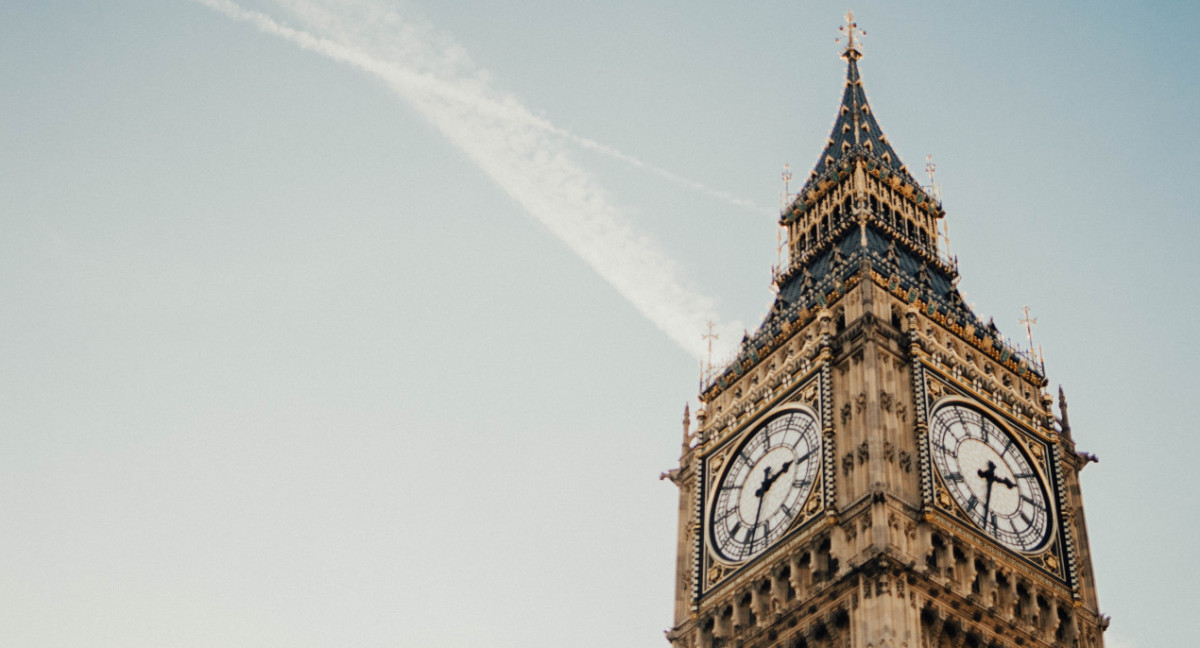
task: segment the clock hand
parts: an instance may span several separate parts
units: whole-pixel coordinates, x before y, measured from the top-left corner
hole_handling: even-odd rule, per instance
[[[757,527],[760,519],[763,501],[760,495],[754,523],[749,532],[746,543],[752,550],[754,537],[757,531]]]
[[[754,522],[750,530],[746,540],[746,545],[752,549],[753,545],[753,540],[756,533],[760,518],[763,504],[763,496],[770,485],[770,478],[771,468],[768,466],[765,471],[763,482],[755,493],[755,496],[759,499]]]
[[[981,469],[976,472],[980,477],[984,478],[987,483],[985,500],[983,512],[983,524],[985,531],[988,525],[988,514],[990,510],[990,499],[992,492],[993,485],[997,480],[995,473],[996,466],[993,461],[988,460],[986,470]]]
[[[766,492],[789,468],[793,461],[789,461],[785,462],[778,473],[771,475],[770,471],[770,467],[768,467],[761,490],[764,496]]]
[[[987,470],[981,469],[977,471],[978,475],[986,480],[990,483],[996,480],[995,472],[996,466],[993,461],[989,460],[987,462]]]
[[[990,499],[993,487],[995,483],[999,483],[1010,489],[1016,487],[1016,483],[1005,477],[996,477],[996,466],[993,461],[988,460],[986,470],[981,469],[977,471],[978,475],[987,481],[985,501],[983,512],[983,525],[986,531],[988,523],[988,515],[990,511]]]
[[[778,476],[777,474],[775,478],[771,477],[771,467],[767,466],[765,470],[764,477],[759,489],[756,489],[755,496],[761,499],[774,481]]]
[[[793,462],[790,460],[784,463],[781,468],[779,472],[776,476],[776,480],[783,475],[782,474],[788,471]]]
[[[983,526],[986,532],[988,524],[988,517],[990,506],[990,499],[994,482],[991,480],[987,480],[986,494],[983,512]]]
[[[790,467],[793,462],[789,460],[783,464],[779,471],[772,476],[772,469],[769,465],[765,468],[763,480],[760,486],[755,492],[755,496],[759,498],[759,502],[756,511],[755,521],[747,538],[746,544],[751,544],[761,516],[761,512],[763,504],[763,498],[770,488]]]

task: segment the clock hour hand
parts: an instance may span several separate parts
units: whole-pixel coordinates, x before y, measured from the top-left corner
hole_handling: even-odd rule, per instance
[[[788,471],[793,462],[790,460],[784,463],[781,468],[779,473],[776,477],[776,479],[781,476],[784,472]]]
[[[770,465],[766,468],[763,481],[761,486],[755,494],[760,498],[764,496],[769,489],[790,467],[793,462],[790,460],[783,464],[778,473],[772,474]]]
[[[771,474],[772,470],[770,466],[765,467],[764,476],[760,486],[755,492],[756,497],[760,498],[760,510],[761,508],[761,499],[766,493],[774,481],[774,479]]]
[[[1016,487],[1016,483],[1005,477],[997,477],[996,472],[997,467],[994,462],[989,460],[987,463],[987,470],[981,469],[977,471],[979,476],[988,481],[989,485],[993,483],[999,483],[1004,485],[1010,489]]]

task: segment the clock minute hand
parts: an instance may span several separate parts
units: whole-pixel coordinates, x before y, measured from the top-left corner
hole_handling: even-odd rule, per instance
[[[773,482],[771,475],[771,466],[766,466],[763,480],[760,486],[755,492],[755,496],[759,499],[754,522],[744,543],[752,548],[753,544],[753,540],[756,533],[760,518],[763,504],[763,497]]]
[[[988,479],[987,483],[985,500],[982,517],[983,521],[983,526],[986,532],[988,524],[988,517],[990,506],[990,499],[994,482]]]
[[[988,525],[988,515],[990,511],[990,499],[994,483],[1000,480],[995,475],[996,466],[993,461],[988,460],[986,470],[980,469],[976,473],[987,481],[985,500],[983,512],[983,524],[985,531]],[[1005,477],[1004,481],[1008,481]]]
[[[773,484],[790,468],[792,461],[789,460],[783,464],[779,472],[772,475],[772,470],[770,466],[765,467],[763,480],[760,486],[755,492],[755,496],[759,498],[758,507],[757,505],[755,520],[745,544],[751,544],[757,529],[761,516],[761,512],[765,495]]]

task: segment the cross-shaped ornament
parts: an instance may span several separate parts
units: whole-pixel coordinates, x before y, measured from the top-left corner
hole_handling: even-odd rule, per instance
[[[852,11],[848,10],[845,16],[846,24],[838,29],[842,36],[836,39],[835,42],[842,42],[844,36],[845,44],[843,52],[844,56],[857,58],[861,56],[860,45],[861,47],[861,37],[866,35],[866,32],[860,29],[854,19],[854,15]]]
[[[1023,318],[1018,322],[1026,328],[1028,342],[1031,353],[1034,353],[1034,346],[1032,338],[1032,326],[1036,325],[1039,321],[1035,318],[1031,317],[1031,309],[1026,305],[1022,308],[1023,314]]]
[[[708,331],[700,337],[707,342],[707,372],[712,372],[712,343],[714,339],[719,339],[719,335],[714,332],[715,325],[712,321],[708,321],[707,324]]]

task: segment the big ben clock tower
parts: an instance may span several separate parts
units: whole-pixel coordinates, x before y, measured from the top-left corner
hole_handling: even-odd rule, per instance
[[[845,37],[846,80],[833,131],[803,187],[780,217],[789,241],[789,266],[776,277],[777,299],[761,327],[743,340],[736,360],[705,381],[693,432],[685,416],[685,440],[679,468],[669,474],[681,491],[675,617],[668,637],[674,648],[777,647],[894,648],[1100,646],[1107,621],[1099,612],[1077,476],[1090,457],[1076,452],[1062,394],[1056,416],[1041,362],[1007,345],[994,326],[979,320],[957,291],[957,263],[940,253],[938,221],[946,216],[939,201],[915,181],[881,130],[867,100],[858,68],[861,33],[848,13]]]

